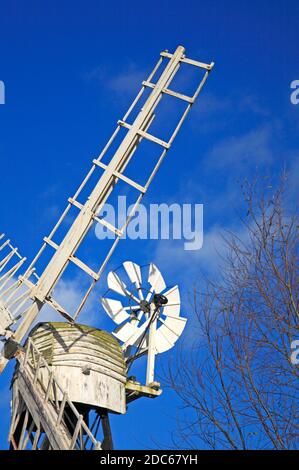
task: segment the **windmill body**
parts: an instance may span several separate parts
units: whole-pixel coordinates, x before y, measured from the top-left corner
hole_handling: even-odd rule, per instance
[[[12,449],[44,449],[65,450],[72,449],[87,450],[112,449],[113,445],[109,421],[109,413],[125,414],[126,410],[126,398],[127,368],[120,346],[115,338],[107,332],[91,327],[79,324],[72,325],[66,322],[49,322],[37,324],[30,333],[22,351],[17,352],[17,363],[12,382],[12,419],[9,434],[9,439]]]
[[[161,394],[160,386],[155,380],[154,370],[157,355],[172,348],[184,330],[186,319],[180,316],[180,298],[178,286],[168,288],[159,269],[152,263],[145,268],[132,261],[126,261],[122,266],[123,272],[111,271],[107,278],[108,292],[102,299],[103,308],[117,326],[113,334],[76,322],[88,298],[102,274],[126,228],[143,198],[214,65],[187,58],[183,47],[179,46],[173,54],[163,50],[157,63],[125,115],[117,124],[116,129],[99,156],[93,160],[91,168],[49,235],[45,237],[41,248],[30,264],[4,235],[0,235],[0,337],[3,345],[0,351],[0,373],[4,370],[9,360],[16,359],[16,367],[12,382],[12,415],[9,437],[11,449],[111,449],[113,445],[108,413],[125,414],[128,404],[141,397],[155,398]],[[76,310],[71,312],[55,299],[55,293],[64,273],[71,266],[75,266],[88,277],[90,283]],[[80,257],[79,250],[96,222],[115,234],[115,240],[98,267],[94,269]],[[105,204],[121,184],[138,194],[123,226],[115,227],[100,214]],[[162,140],[151,132],[161,103],[167,96],[185,106],[169,139]],[[149,142],[160,148],[161,152],[145,181],[136,181],[128,172],[130,162],[139,155],[139,149],[143,142]],[[179,70],[189,66],[203,73],[191,97],[173,90],[171,85]],[[147,354],[147,364],[144,385],[129,377],[129,371],[136,359]],[[61,316],[61,322],[33,325],[45,304],[49,306]],[[78,213],[59,241],[57,235],[63,228],[69,212],[74,209]],[[50,249],[52,253],[45,265],[39,265],[41,259]],[[117,145],[107,162],[103,162],[113,145]],[[120,138],[121,132],[125,132],[124,138]],[[96,183],[90,183],[95,177]]]

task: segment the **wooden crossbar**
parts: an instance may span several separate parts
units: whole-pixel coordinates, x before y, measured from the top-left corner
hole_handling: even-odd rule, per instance
[[[194,102],[194,98],[171,90],[167,88],[165,88],[161,91],[166,94],[174,97],[189,103],[193,103]],[[156,84],[147,81],[144,81],[141,83],[145,86],[153,89],[156,85]]]
[[[183,57],[179,60],[182,62],[191,65],[208,70],[209,71],[213,68],[214,64],[214,62],[212,62],[209,64],[208,64],[191,59],[184,57]],[[164,51],[159,54],[163,57],[165,57],[171,59],[173,56],[173,54]]]
[[[120,179],[125,182],[139,191],[144,194],[146,192],[146,188],[137,183],[123,174],[115,170],[111,172],[114,176]],[[96,165],[105,170],[108,170],[109,166],[95,159],[94,158],[93,163]]]
[[[135,132],[141,136],[167,149],[169,149],[170,145],[166,142],[144,131],[140,129],[139,129]],[[128,123],[121,120],[120,121],[119,119],[118,124],[130,130],[132,129],[132,125],[128,124]]]
[[[98,280],[98,275],[87,265],[78,258],[77,257],[72,255],[72,256],[69,257],[69,261],[73,262],[76,265],[84,271],[95,280]],[[44,241],[57,251],[59,247],[59,245],[57,244],[52,240],[47,237],[44,237]]]
[[[107,221],[106,220],[101,218],[94,214],[92,216],[94,220],[104,226],[112,232],[119,236],[122,236],[122,232]],[[83,204],[80,203],[72,198],[68,198],[69,202],[78,208],[81,209],[84,207]]]

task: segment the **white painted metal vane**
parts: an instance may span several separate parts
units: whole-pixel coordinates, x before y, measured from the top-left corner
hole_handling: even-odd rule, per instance
[[[113,333],[115,337],[123,343],[123,349],[125,350],[130,347],[138,348],[139,351],[147,349],[149,341],[149,328],[152,321],[154,312],[157,322],[154,334],[154,350],[155,354],[161,353],[173,347],[175,343],[183,332],[187,319],[180,316],[180,295],[178,286],[167,289],[162,274],[155,264],[152,263],[146,267],[147,272],[144,281],[142,278],[142,273],[145,269],[130,261],[123,262],[123,276],[113,271],[109,272],[107,280],[109,290],[108,296],[102,298],[102,304],[105,310],[110,317],[118,326]],[[157,309],[154,302],[155,294],[162,294],[167,299],[167,303]]]

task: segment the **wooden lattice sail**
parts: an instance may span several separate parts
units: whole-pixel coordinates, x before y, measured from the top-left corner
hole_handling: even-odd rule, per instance
[[[66,319],[71,322],[76,319],[93,287],[100,277],[118,242],[144,195],[147,191],[165,156],[174,140],[213,67],[213,63],[207,64],[190,59],[186,57],[184,47],[179,46],[173,54],[164,51],[160,55],[159,60],[147,79],[142,83],[142,87],[123,119],[119,121],[116,129],[98,158],[94,159],[92,167],[73,197],[69,199],[69,203],[62,215],[48,237],[44,237],[44,243],[36,256],[23,275],[16,282],[19,290],[26,289],[18,303],[17,320],[12,318],[15,312],[10,311],[11,306],[6,300],[2,301],[0,325],[2,329],[0,333],[4,336],[10,336],[12,323],[18,323],[12,334],[15,342],[20,343],[35,320],[43,306],[47,303]],[[76,312],[71,314],[53,298],[53,290],[70,262],[74,264],[91,278],[91,283]],[[115,234],[115,241],[96,272],[77,256],[78,249],[95,222],[100,223]],[[120,181],[135,189],[139,194],[131,211],[122,227],[113,227],[105,218],[99,217],[100,212],[108,198]],[[146,183],[142,185],[125,175],[125,171],[142,140],[147,140],[162,148],[162,152],[156,162]],[[185,104],[184,109],[178,122],[173,131],[169,140],[165,141],[157,137],[151,133],[151,127],[155,117],[155,112],[159,104],[166,96],[170,96]],[[202,69],[204,73],[193,96],[188,96],[171,89],[171,84],[178,71],[183,65]],[[71,226],[60,243],[55,241],[54,237],[67,215],[71,207],[78,208],[78,214]],[[48,245],[54,250],[54,254],[39,277],[32,278],[36,263]],[[85,201],[79,202],[79,196],[94,172],[100,169],[102,173]],[[102,159],[122,128],[128,130],[107,164],[103,163]],[[146,90],[150,90],[148,97],[134,120],[130,124],[129,119]],[[0,372],[4,369],[10,356],[8,352],[10,348],[4,348],[0,360]],[[156,82],[154,81],[165,60],[166,65]],[[23,301],[29,297],[31,301],[30,305],[23,307]],[[1,261],[6,267],[6,260]]]
[[[172,347],[184,329],[186,319],[180,316],[180,302],[178,286],[167,290],[161,274],[154,264],[150,265],[148,277],[150,288],[145,296],[142,291],[140,269],[137,264],[130,262],[124,264],[127,275],[137,290],[137,295],[129,294],[137,303],[127,308],[118,300],[107,297],[103,300],[104,309],[118,325],[113,335],[84,325],[78,325],[76,321],[92,290],[101,276],[113,252],[151,183],[213,67],[214,63],[206,64],[186,57],[184,47],[179,46],[173,54],[164,51],[125,115],[118,123],[114,132],[99,156],[93,160],[91,168],[75,193],[68,201],[68,205],[30,264],[26,266],[26,259],[4,234],[0,235],[0,338],[2,342],[0,353],[0,373],[13,356],[17,361],[13,382],[12,416],[9,437],[11,449],[113,449],[108,413],[124,413],[128,404],[143,396],[154,398],[162,394],[158,384],[154,382],[155,355]],[[89,285],[78,306],[72,313],[57,301],[56,290],[66,269],[75,266],[89,277]],[[114,234],[115,239],[96,269],[82,259],[79,250],[95,223],[100,224]],[[119,186],[138,192],[131,209],[122,226],[113,226],[102,214],[103,206]],[[160,105],[168,97],[184,106],[168,139],[158,138],[153,130]],[[129,163],[140,158],[138,150],[145,141],[162,149],[143,183],[141,172],[137,181],[128,174]],[[173,90],[172,84],[179,70],[185,67],[194,67],[204,72],[191,97]],[[135,380],[128,378],[131,361],[144,352],[148,354],[146,385],[142,385]],[[62,316],[65,322],[41,323],[32,329],[23,347],[22,343],[46,303]],[[115,272],[108,274],[108,287],[114,292],[127,295],[127,288]],[[46,250],[54,250],[43,265],[39,260]],[[77,211],[75,218],[68,217],[71,210]],[[65,230],[66,219],[73,220]],[[168,116],[164,114],[164,121],[168,121]],[[115,337],[123,343],[122,348]],[[103,432],[99,438],[99,428]],[[144,324],[140,324],[143,315]]]

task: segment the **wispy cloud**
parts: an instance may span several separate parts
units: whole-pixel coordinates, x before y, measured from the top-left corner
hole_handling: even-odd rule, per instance
[[[171,277],[184,286],[185,292],[193,287],[199,280],[202,274],[215,277],[219,271],[221,259],[225,252],[225,244],[222,236],[228,230],[234,232],[243,240],[245,233],[238,214],[242,213],[243,202],[240,185],[243,179],[260,172],[265,172],[272,165],[274,157],[273,138],[275,127],[269,124],[239,135],[231,136],[219,141],[207,151],[181,189],[181,194],[177,195],[177,200],[184,199],[204,204],[204,227],[203,246],[199,251],[184,251],[183,242],[175,241],[158,241],[155,254],[155,258],[162,267],[171,273]]]
[[[115,71],[112,71],[103,66],[99,66],[90,71],[86,73],[84,78],[89,81],[95,81],[110,91],[118,95],[118,97],[125,95],[125,97],[130,96],[135,93],[140,89],[142,81],[146,79],[146,72],[137,67],[134,63],[130,63],[127,67],[115,75]]]
[[[207,133],[226,130],[232,127],[239,119],[243,119],[246,117],[263,119],[269,116],[269,111],[260,103],[260,99],[252,93],[246,93],[236,92],[221,96],[205,90],[199,97],[194,112],[194,117],[192,121],[191,126],[196,132]]]
[[[174,240],[158,241],[154,257],[158,265],[161,265],[166,272],[171,273],[171,277],[185,286],[185,291],[192,288],[198,281],[202,275],[215,276],[221,264],[222,257],[226,254],[226,245],[224,239],[225,234],[229,231],[234,231],[240,239],[244,239],[246,235],[244,228],[240,224],[238,220],[226,225],[215,224],[206,229],[203,240],[203,247],[199,250],[189,251],[185,251],[183,243]]]
[[[128,68],[119,74],[111,78],[107,83],[108,88],[117,93],[121,94],[125,93],[126,94],[130,94],[135,93],[141,86],[142,81],[146,78],[145,76],[145,72],[139,69],[132,63]]]
[[[275,147],[275,125],[269,124],[238,135],[231,135],[226,138],[216,141],[202,156],[200,155],[195,159],[198,163],[192,167],[188,177],[184,179],[177,194],[172,196],[177,201],[182,200],[186,202],[200,203],[204,204],[204,232],[205,234],[207,220],[213,224],[221,224],[231,221],[236,215],[243,203],[241,192],[241,184],[244,178],[260,174],[264,177],[268,175],[276,161],[278,152]]]
[[[203,248],[197,251],[187,252],[183,250],[183,244],[171,240],[158,242],[154,256],[155,261],[160,268],[166,280],[170,279],[173,284],[179,284],[181,299],[181,314],[188,319],[187,325],[183,335],[184,347],[186,350],[193,344],[193,340],[198,336],[198,323],[194,314],[193,303],[194,288],[198,293],[204,291],[203,280],[207,278],[214,280],[221,275],[221,268],[227,249],[224,238],[227,234],[227,230],[233,230],[241,240],[245,240],[247,234],[243,226],[235,222],[234,224],[223,226],[219,224],[215,224],[207,229],[204,235]]]
[[[273,154],[271,142],[272,134],[272,130],[270,126],[266,126],[241,135],[235,136],[231,136],[215,144],[207,154],[204,160],[204,164],[210,169],[215,170],[225,169],[226,170],[233,171],[233,173],[240,173],[241,168],[243,173],[250,167],[257,165],[270,164],[273,158]]]

